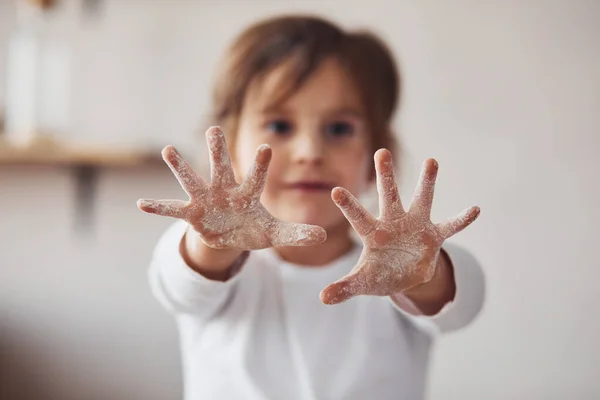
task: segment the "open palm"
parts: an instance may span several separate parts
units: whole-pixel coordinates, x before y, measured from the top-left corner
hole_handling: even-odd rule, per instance
[[[326,238],[326,231],[321,227],[311,225],[282,222],[271,215],[259,201],[266,181],[268,167],[271,157],[271,149],[266,145],[260,146],[256,153],[255,161],[245,180],[240,184],[236,183],[224,135],[220,128],[212,127],[206,133],[210,153],[211,181],[208,185],[171,145],[164,148],[162,154],[164,159],[189,197],[189,201],[177,200],[138,200],[138,208],[149,213],[183,219],[197,231],[206,245],[213,248],[251,250],[281,246],[306,246],[322,243]]]
[[[409,209],[405,211],[402,205],[398,191],[390,152],[382,148],[375,155],[380,214],[379,219],[373,216],[345,189],[339,187],[332,190],[332,198],[359,235],[364,244],[362,253],[356,266],[346,276],[326,287],[321,293],[322,302],[328,304],[336,304],[358,295],[393,295],[432,279],[442,244],[447,239],[465,228],[475,220],[480,212],[478,207],[470,207],[458,216],[438,224],[432,224],[430,216],[438,167],[436,160],[429,159],[424,163],[422,172]]]

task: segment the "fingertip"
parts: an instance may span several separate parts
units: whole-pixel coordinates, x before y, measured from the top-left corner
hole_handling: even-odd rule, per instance
[[[145,199],[138,199],[136,203],[137,206],[141,211],[148,212],[152,210],[152,206],[151,208],[152,203],[151,200]]]
[[[329,285],[321,291],[319,297],[321,302],[326,305],[332,305],[337,304],[337,300],[336,296],[331,294],[331,289],[333,285]]]
[[[183,158],[177,149],[173,145],[168,145],[163,149],[162,154],[163,159],[172,170],[178,170],[184,162]]]
[[[314,230],[314,235],[316,243],[316,244],[320,244],[326,241],[327,237],[327,233],[325,229],[321,227],[317,226],[316,226]]]
[[[317,226],[307,226],[297,234],[297,243],[300,245],[307,246],[320,244],[324,242],[327,238],[327,234],[324,228]]]
[[[256,158],[258,163],[265,164],[269,162],[270,162],[272,155],[272,151],[269,145],[267,144],[263,144],[258,147],[257,152]]]
[[[338,186],[338,187],[333,188],[331,192],[331,196],[332,200],[338,204],[342,205],[341,203],[345,200],[347,200],[347,196],[346,191],[344,188]]]
[[[176,150],[174,146],[172,145],[167,145],[162,149],[161,154],[162,158],[166,160],[174,152],[176,152]]]
[[[321,291],[319,296],[322,303],[328,305],[332,305],[339,304],[353,297],[353,295],[348,289],[348,282],[344,281],[339,281],[331,284],[325,288]]]
[[[332,303],[332,298],[327,293],[327,288],[326,288],[321,291],[319,296],[321,303],[327,305],[331,305],[335,303]]]
[[[374,157],[375,161],[384,162],[391,162],[392,160],[392,155],[390,151],[389,150],[385,148],[380,148],[382,149],[379,149],[375,152]]]
[[[223,133],[220,127],[215,125],[216,126],[211,126],[207,129],[206,134],[206,136],[216,135],[221,134]]]
[[[206,130],[206,139],[209,146],[217,144],[220,140],[224,140],[224,134],[220,127],[216,126],[212,126]]]
[[[436,172],[439,168],[439,165],[437,161],[433,158],[429,158],[424,161],[424,167],[430,170],[435,170]]]

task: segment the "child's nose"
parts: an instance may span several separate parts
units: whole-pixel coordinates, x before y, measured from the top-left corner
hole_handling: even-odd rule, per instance
[[[300,163],[321,164],[325,157],[325,147],[322,139],[317,135],[298,135],[296,141],[294,141],[292,151],[295,161]]]

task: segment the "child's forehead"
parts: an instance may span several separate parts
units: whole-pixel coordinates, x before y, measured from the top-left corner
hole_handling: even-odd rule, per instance
[[[246,104],[256,110],[266,110],[281,109],[296,106],[307,106],[337,108],[361,113],[364,107],[359,91],[348,73],[336,59],[332,57],[321,62],[306,76],[298,76],[298,69],[293,62],[282,63],[251,83],[246,98]]]

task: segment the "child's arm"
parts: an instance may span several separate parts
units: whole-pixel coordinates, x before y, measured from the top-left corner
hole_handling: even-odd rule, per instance
[[[482,309],[485,297],[485,277],[480,263],[472,253],[463,247],[451,242],[445,242],[440,257],[450,264],[453,279],[450,283],[456,290],[450,302],[434,300],[435,296],[436,276],[441,267],[439,260],[434,277],[431,281],[414,288],[390,297],[393,303],[400,311],[413,316],[428,316],[422,322],[430,326],[429,322],[434,323],[436,332],[447,332],[459,329],[469,324],[479,313]],[[433,306],[432,301],[438,301],[437,306]],[[444,279],[438,278],[440,283]],[[429,286],[431,282],[434,286]]]
[[[415,287],[407,290],[402,293],[405,296],[425,315],[434,315],[441,311],[443,307],[454,299],[456,294],[456,286],[452,262],[445,251],[441,249],[437,262],[434,274],[431,280]]]
[[[362,254],[356,266],[349,274],[325,288],[321,294],[322,302],[330,304],[339,303],[357,295],[370,295],[393,296],[399,293],[413,297],[419,305],[425,308],[422,313],[435,313],[453,298],[454,281],[449,260],[444,260],[445,255],[440,256],[442,245],[446,239],[461,231],[473,222],[479,215],[479,207],[471,207],[459,216],[439,224],[433,224],[430,219],[434,188],[438,167],[436,162],[430,159],[425,162],[419,183],[408,211],[402,207],[397,187],[390,153],[386,150],[380,150],[375,155],[375,163],[377,175],[377,186],[380,198],[380,217],[375,219],[346,189],[337,188],[332,191],[332,197],[362,239],[364,245]]]
[[[264,144],[257,150],[255,162],[246,179],[240,184],[236,183],[223,132],[215,127],[209,129],[206,134],[210,154],[211,180],[210,184],[204,181],[172,146],[166,147],[162,153],[164,159],[189,197],[189,201],[173,200],[138,200],[138,208],[149,213],[176,218],[186,221],[188,225],[185,235],[180,243],[179,250],[183,259],[190,268],[207,278],[215,280],[226,280],[230,275],[230,268],[242,255],[244,251],[275,246],[300,246],[318,244],[325,240],[326,234],[323,228],[311,225],[287,223],[278,220],[268,213],[259,200],[266,181],[268,167],[271,157],[271,149]]]
[[[186,264],[195,271],[207,278],[212,280],[223,281],[227,280],[231,276],[230,269],[235,261],[241,257],[244,251],[236,249],[217,249],[207,246],[202,239],[201,235],[190,225],[188,225],[179,246],[179,250],[182,257]]]

